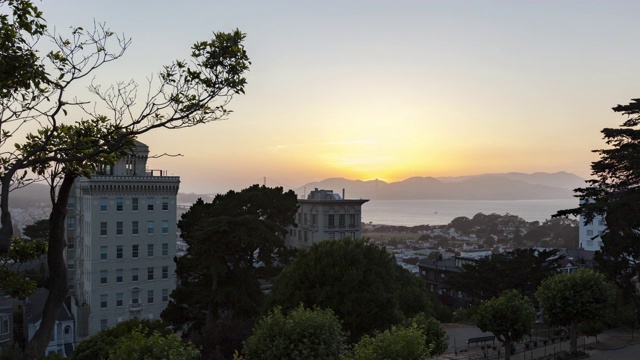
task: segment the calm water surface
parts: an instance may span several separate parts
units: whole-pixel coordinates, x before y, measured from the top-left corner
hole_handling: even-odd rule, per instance
[[[478,213],[490,214],[495,213],[501,215],[509,214],[516,215],[528,221],[543,221],[548,219],[559,210],[578,207],[578,199],[554,199],[552,200],[425,200],[371,200],[362,206],[362,221],[366,223],[412,226],[419,225],[440,225],[447,224],[456,217],[463,216],[471,218]]]

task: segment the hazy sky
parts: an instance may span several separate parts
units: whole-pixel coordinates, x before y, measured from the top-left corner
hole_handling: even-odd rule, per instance
[[[105,84],[132,78],[144,85],[145,79],[176,59],[187,59],[192,43],[211,38],[212,32],[239,29],[247,34],[246,49],[252,62],[245,94],[234,99],[229,120],[178,131],[158,131],[140,138],[156,153],[182,153],[184,157],[153,160],[149,167],[182,176],[181,192],[217,192],[244,188],[267,177],[267,184],[293,187],[330,177],[397,181],[413,176],[449,176],[499,172],[553,172],[565,170],[587,178],[594,155],[591,150],[603,147],[600,129],[619,125],[624,119],[611,111],[611,107],[640,95],[639,1],[363,1],[140,1],[51,1],[37,2],[50,26],[64,33],[71,25],[88,27],[94,19],[133,39],[125,58],[104,67],[95,80]]]

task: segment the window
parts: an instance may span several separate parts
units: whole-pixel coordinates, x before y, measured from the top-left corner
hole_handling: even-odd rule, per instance
[[[154,221],[147,221],[147,234],[149,235],[153,235],[154,233]]]
[[[350,227],[354,227],[356,224],[356,214],[350,214],[348,215],[349,219],[349,225]]]
[[[71,238],[67,240],[67,248],[70,250],[74,249],[75,247],[74,239],[72,238]]]
[[[67,209],[75,209],[75,197],[69,197],[67,205]]]
[[[139,199],[138,197],[134,197],[130,200],[132,200],[132,211],[137,212],[139,207]]]
[[[116,306],[120,307],[123,306],[123,293],[116,293]]]
[[[139,289],[135,288],[137,289],[133,289],[131,293],[131,303],[134,304],[138,304],[139,302]]]
[[[317,214],[313,213],[315,214],[311,214],[312,225],[317,225]]]
[[[152,267],[148,267],[148,271],[147,278],[149,280],[153,280],[154,278],[154,268]]]
[[[106,330],[108,327],[108,319],[101,319],[100,322],[100,329],[102,330]]]
[[[116,211],[118,212],[122,212],[123,210],[123,202],[124,204],[123,198],[119,197],[120,198],[116,198]]]
[[[120,235],[119,236],[123,235],[123,223],[122,221],[118,221],[117,223],[116,221],[116,235]]]
[[[106,246],[100,246],[100,259],[102,260],[106,260],[108,256],[108,247]]]
[[[346,215],[344,214],[339,214],[339,225],[340,227],[344,227],[346,223],[345,218],[346,220]]]
[[[139,233],[139,222],[137,221],[132,221],[132,235],[138,235]]]
[[[139,275],[139,269],[137,268],[132,268],[132,281],[138,281]]]
[[[2,317],[0,320],[0,334],[5,334],[9,333],[9,317]]]
[[[70,258],[67,262],[68,270],[74,270],[75,268],[75,260],[71,259]]]
[[[75,229],[75,218],[73,217],[67,217],[67,228],[68,230],[72,230]]]
[[[132,246],[132,258],[138,258],[139,256],[139,245],[135,244],[133,245]]]
[[[107,222],[101,222],[100,225],[100,235],[102,236],[106,236],[107,234]]]
[[[308,217],[306,213],[304,213],[303,216],[303,224],[306,225],[307,225],[308,221]]]
[[[334,214],[330,214],[328,215],[327,216],[327,223],[329,228],[335,227],[335,216]]]
[[[153,257],[154,255],[154,244],[147,244],[147,256],[149,257]]]
[[[163,197],[162,200],[162,211],[168,211],[169,207],[169,201],[168,197]]]
[[[116,282],[119,283],[123,282],[123,269],[116,269]]]
[[[333,233],[329,233],[329,239],[331,240],[335,240],[335,233],[331,232]]]
[[[162,266],[162,279],[168,279],[168,268],[170,267],[166,266]]]
[[[162,256],[168,256],[169,244],[167,243],[163,243],[162,246]]]
[[[169,294],[168,289],[162,289],[162,301],[164,302],[168,301]]]
[[[100,297],[100,308],[107,308],[107,304],[108,296],[107,294],[101,294]]]
[[[148,197],[147,200],[147,208],[149,212],[154,211],[154,198],[152,197]]]
[[[601,226],[605,226],[605,222],[604,219],[599,219],[598,221],[598,225]]]
[[[101,199],[100,197],[100,211],[102,212],[106,212],[107,210],[108,199],[106,197],[102,197]]]
[[[103,284],[107,284],[107,280],[108,272],[107,270],[101,270],[100,273],[100,283]]]
[[[162,234],[168,234],[169,230],[169,224],[168,220],[163,220],[162,223]]]
[[[117,245],[116,248],[116,258],[118,259],[122,259],[123,257],[123,245]]]
[[[147,303],[152,304],[154,301],[154,291],[152,290],[148,290],[147,293]]]
[[[586,232],[587,236],[593,236],[593,230],[587,230]]]

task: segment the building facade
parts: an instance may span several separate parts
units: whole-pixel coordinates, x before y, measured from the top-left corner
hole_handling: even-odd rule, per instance
[[[593,221],[589,224],[585,224],[582,214],[579,219],[579,248],[584,250],[595,251],[599,251],[603,245],[601,235],[606,229],[605,221],[603,216],[598,215],[594,217]]]
[[[77,312],[76,317],[78,339],[85,338],[125,320],[133,318],[158,319],[161,312],[166,306],[170,292],[176,287],[174,258],[176,249],[176,198],[180,181],[178,176],[167,176],[164,171],[147,169],[148,147],[138,141],[131,154],[120,159],[116,165],[104,168],[90,178],[78,178],[69,201],[67,220],[67,259],[70,291],[76,298]]]
[[[320,190],[316,188],[306,198],[298,200],[299,207],[296,216],[297,227],[291,227],[285,241],[287,246],[292,247],[305,248],[323,240],[346,238],[344,237],[358,238],[362,237],[361,214],[362,205],[368,201],[367,199],[344,199],[339,195],[330,190]]]
[[[56,354],[69,358],[75,347],[75,323],[73,315],[73,308],[74,304],[69,296],[64,302],[58,313],[51,339],[43,355]],[[35,292],[25,299],[24,312],[25,328],[24,326],[25,338],[30,341],[39,327],[42,319],[43,311],[49,292],[46,288],[38,288]]]

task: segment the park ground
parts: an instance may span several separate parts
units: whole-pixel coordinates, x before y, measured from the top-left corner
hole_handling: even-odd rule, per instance
[[[578,340],[578,347],[587,353],[592,360],[607,360],[611,359],[622,360],[640,359],[640,331],[629,329],[611,329],[595,337],[580,336]],[[482,349],[481,344],[467,344],[468,339],[493,335],[491,333],[487,333],[472,325],[459,323],[443,324],[449,337],[449,347],[446,353],[435,358],[442,360],[472,360],[505,358],[502,353],[498,354],[498,350],[488,349]],[[511,356],[511,360],[553,359],[563,351],[567,351],[569,347],[569,341],[562,341],[527,349],[520,343],[516,348],[516,353]],[[496,345],[500,344],[496,341]]]

